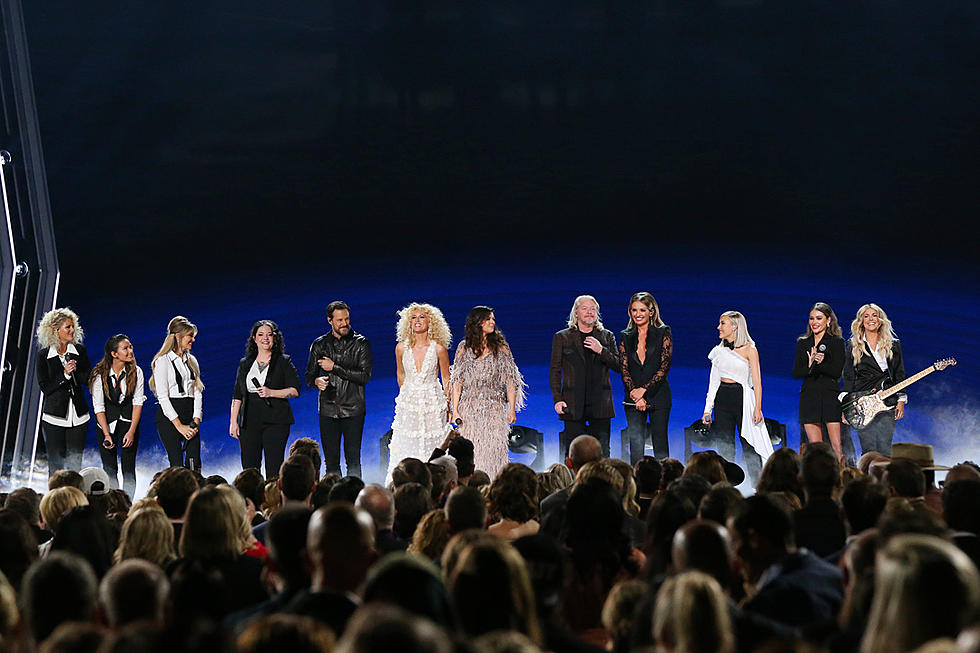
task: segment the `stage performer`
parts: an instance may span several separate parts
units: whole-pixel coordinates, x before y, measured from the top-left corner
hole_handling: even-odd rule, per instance
[[[846,356],[843,371],[843,392],[871,391],[877,388],[889,387],[905,379],[906,375],[901,345],[894,332],[891,321],[881,307],[873,303],[867,303],[859,309],[851,326],[850,346]],[[868,425],[858,432],[862,452],[875,451],[890,456],[896,421],[904,417],[907,395],[900,393],[886,400],[886,405],[894,405],[894,412],[881,413]]]
[[[556,333],[553,338],[550,368],[550,385],[556,412],[564,423],[563,431],[559,435],[561,455],[567,455],[570,442],[579,435],[588,434],[598,439],[601,444],[604,458],[609,456],[610,419],[615,416],[608,370],[620,371],[620,363],[614,335],[603,327],[597,301],[590,295],[581,295],[575,299],[567,322],[568,327]]]
[[[396,465],[404,458],[411,457],[428,460],[430,453],[442,443],[447,434],[449,371],[448,349],[451,342],[451,332],[440,310],[428,304],[412,303],[400,311],[396,331],[398,342],[395,349],[397,379],[400,389],[395,401],[395,414],[392,426],[388,479]]]
[[[300,395],[300,383],[297,371],[289,355],[284,353],[284,338],[276,323],[270,320],[260,320],[253,325],[246,343],[246,355],[239,362],[231,404],[229,434],[240,442],[242,469],[259,468],[264,454],[266,478],[278,476],[291,426],[294,422],[293,414],[288,400]]]
[[[809,442],[822,441],[822,425],[826,425],[831,444],[837,456],[842,459],[841,425],[841,405],[838,395],[840,391],[839,385],[844,363],[844,342],[836,315],[828,304],[819,301],[810,310],[807,333],[798,339],[792,372],[795,378],[802,378],[799,406],[799,420],[803,425]]]
[[[91,369],[90,359],[82,342],[84,334],[77,315],[70,308],[57,308],[46,313],[39,322],[36,332],[38,347],[36,361],[38,382],[43,395],[42,422],[48,461],[49,476],[62,469],[79,470],[88,429],[89,407],[83,391]]]
[[[118,488],[118,475],[117,452],[122,464],[123,489],[131,499],[135,497],[136,485],[136,459],[139,437],[139,425],[145,397],[143,372],[136,362],[132,343],[126,334],[117,334],[108,339],[104,348],[104,357],[94,368],[89,379],[89,384],[95,416],[99,429],[99,448],[102,465],[108,476],[112,488]]]
[[[708,389],[702,421],[706,424],[714,424],[714,431],[726,434],[726,439],[718,444],[718,453],[727,460],[734,461],[736,427],[742,446],[742,456],[751,484],[755,486],[765,462],[773,452],[772,442],[766,428],[761,408],[762,398],[761,370],[758,350],[749,334],[745,317],[737,311],[727,311],[720,316],[718,327],[720,342],[707,354],[711,364]]]
[[[655,456],[661,459],[669,457],[668,424],[671,407],[671,393],[667,377],[671,364],[673,347],[670,327],[663,323],[657,302],[649,292],[638,292],[631,297],[628,307],[629,323],[620,335],[619,352],[621,370],[625,391],[625,407],[631,464],[636,464],[644,455],[648,419]]]
[[[525,406],[525,384],[505,337],[497,328],[493,309],[486,306],[475,306],[468,314],[465,325],[465,340],[458,345],[451,373],[452,421],[457,424],[460,434],[473,442],[475,466],[486,472],[492,480],[509,461],[508,438],[510,426],[516,422],[516,413]]]
[[[199,329],[185,317],[178,315],[170,320],[164,342],[151,363],[152,375],[149,384],[158,401],[158,408],[155,421],[159,437],[167,452],[170,467],[186,467],[199,472],[202,467],[201,458],[200,429],[203,413],[203,385],[198,360],[190,353]]]
[[[327,321],[332,330],[314,340],[311,346],[305,376],[308,386],[318,389],[318,409],[320,433],[326,473],[341,474],[340,451],[342,438],[348,475],[361,477],[360,451],[366,411],[365,387],[371,377],[373,364],[372,352],[368,339],[351,328],[349,305],[342,301],[333,301],[326,306]]]

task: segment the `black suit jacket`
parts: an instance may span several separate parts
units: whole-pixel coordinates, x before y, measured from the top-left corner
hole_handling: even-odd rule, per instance
[[[792,373],[795,378],[803,378],[801,392],[812,390],[816,391],[839,388],[839,383],[845,362],[844,349],[845,341],[839,336],[824,335],[820,344],[826,344],[824,361],[809,368],[808,353],[814,345],[814,338],[811,333],[808,337],[800,338],[797,342]]]
[[[272,355],[264,387],[277,390],[291,387],[300,393],[300,383],[297,371],[288,355]],[[258,395],[249,392],[247,388],[251,385],[250,379],[246,378],[255,358],[249,357],[240,360],[234,388],[233,398],[242,401],[242,407],[239,413],[242,428],[246,425],[249,401],[263,401]],[[294,419],[289,400],[269,397],[269,402],[272,406],[265,411],[265,422],[273,424],[294,424]]]
[[[787,556],[782,562],[779,574],[767,583],[744,605],[744,609],[762,615],[787,626],[800,627],[817,622],[835,618],[840,609],[843,599],[842,573],[839,569],[808,551],[801,550]]]
[[[583,418],[586,368],[585,349],[576,327],[570,327],[554,334],[550,370],[550,383],[554,404],[563,401],[567,404],[566,412],[559,417],[563,419],[580,420]],[[612,332],[596,327],[591,334],[601,343],[603,348],[599,357],[606,369],[602,375],[599,397],[593,399],[592,404],[599,414],[590,416],[599,419],[613,418],[615,415],[608,369],[620,372],[620,364],[615,338]]]
[[[904,380],[906,376],[902,351],[900,343],[896,339],[892,346],[892,356],[887,362],[887,371],[883,373],[866,343],[861,361],[855,365],[849,341],[845,354],[845,363],[843,369],[843,388],[844,392],[869,391],[879,387],[882,381],[887,380],[889,386]],[[888,403],[892,405],[897,402],[897,397],[891,397]]]
[[[835,553],[843,547],[846,539],[846,530],[840,514],[840,506],[829,497],[814,497],[801,509],[794,512],[793,519],[797,546],[804,547],[812,551],[821,558],[825,558]]]
[[[49,347],[39,348],[36,359],[38,381],[43,395],[43,413],[58,417],[66,417],[69,400],[73,403],[77,414],[81,416],[88,413],[89,407],[83,390],[87,385],[92,366],[86,349],[81,343],[72,343],[78,353],[77,367],[69,380],[65,378],[63,366],[59,357],[48,357]]]

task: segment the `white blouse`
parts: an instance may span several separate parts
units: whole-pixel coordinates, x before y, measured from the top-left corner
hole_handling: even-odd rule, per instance
[[[246,377],[246,388],[249,393],[257,394],[257,389],[251,381],[255,377],[258,381],[260,387],[265,385],[266,380],[271,363],[260,370],[257,359],[253,363]]]
[[[168,420],[176,419],[178,415],[169,399],[176,398],[193,398],[194,402],[193,417],[201,420],[203,416],[202,401],[202,392],[198,390],[195,382],[191,380],[191,371],[187,364],[186,359],[192,355],[186,353],[181,358],[174,352],[170,352],[156,360],[153,364],[153,376],[156,396],[161,409]],[[174,372],[174,366],[182,377],[183,392],[177,382],[177,378]]]
[[[93,411],[96,415],[99,413],[105,413],[105,399],[103,385],[100,379],[97,378],[91,385],[90,390],[92,398],[93,407]],[[133,406],[141,406],[145,403],[144,376],[142,369],[136,366],[137,386],[134,391],[132,400]],[[119,386],[121,395],[125,396],[128,391],[125,374],[121,374],[118,378],[115,372],[110,369],[109,374],[111,384],[115,381]],[[115,432],[116,421],[108,424],[110,432]],[[122,416],[118,420],[125,422],[130,422],[132,421]]]

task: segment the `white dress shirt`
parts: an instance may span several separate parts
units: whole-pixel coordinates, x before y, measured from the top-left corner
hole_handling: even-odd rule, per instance
[[[261,386],[265,385],[270,365],[266,365],[264,368],[260,369],[257,359],[253,363],[246,377],[246,388],[249,393],[257,394],[257,388],[252,384],[251,379],[256,378]]]
[[[90,419],[90,415],[87,412],[83,415],[78,415],[75,409],[73,401],[69,400],[67,413],[66,417],[54,416],[44,413],[41,420],[49,424],[66,428],[72,427],[87,423]],[[49,346],[47,359],[58,357],[63,365],[67,365],[67,353],[75,354],[77,361],[78,351],[71,342],[67,346],[65,355],[59,355],[55,346]],[[78,387],[73,390],[76,392],[82,392],[82,388]],[[70,379],[71,375],[65,374],[65,379]]]
[[[171,421],[179,417],[170,400],[172,398],[192,398],[194,402],[193,417],[201,420],[203,416],[202,403],[202,392],[197,389],[196,381],[192,381],[191,377],[192,373],[185,360],[191,355],[186,353],[181,357],[174,352],[170,352],[156,360],[153,364],[153,376],[156,394],[158,402],[167,419]],[[177,384],[177,378],[173,371],[175,366],[182,378],[183,392]]]
[[[94,414],[105,413],[105,396],[102,381],[97,378],[90,387]],[[137,386],[134,391],[132,399],[133,406],[141,406],[145,403],[144,376],[142,369],[136,366]],[[118,382],[121,396],[125,396],[128,390],[124,372],[117,377],[116,373],[109,369],[110,384]],[[115,433],[116,420],[108,424],[110,433]],[[130,423],[130,419],[120,416],[119,421]]]
[[[885,353],[879,342],[873,350],[870,345],[866,343],[868,348],[871,352],[881,371],[887,373],[888,371],[888,361]],[[902,402],[907,404],[907,396],[904,392],[897,395],[897,401]]]

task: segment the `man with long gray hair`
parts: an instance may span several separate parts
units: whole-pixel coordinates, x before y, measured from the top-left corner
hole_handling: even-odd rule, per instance
[[[593,435],[601,444],[604,458],[609,456],[610,419],[615,416],[609,370],[621,372],[614,334],[603,328],[597,300],[592,295],[581,295],[575,299],[569,316],[567,328],[557,332],[553,339],[550,369],[550,384],[556,413],[564,423],[564,430],[559,434],[560,453],[565,454],[572,439],[583,434]]]

